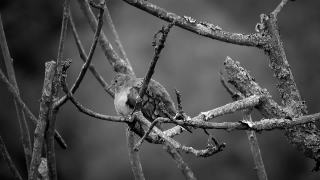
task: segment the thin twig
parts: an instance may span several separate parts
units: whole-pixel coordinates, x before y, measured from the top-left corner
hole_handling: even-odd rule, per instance
[[[99,19],[98,23],[98,27],[95,33],[93,41],[88,57],[83,65],[81,70],[75,82],[71,88],[71,93],[74,94],[79,87],[90,65],[93,57],[96,46],[98,41],[103,24],[103,15],[104,11],[103,4],[101,6],[99,5],[93,5],[95,4],[91,1],[90,0],[91,5],[95,7],[98,6],[99,10],[99,16],[98,14]],[[55,104],[56,109],[57,108],[64,104],[67,100],[67,96],[65,96]]]
[[[25,114],[32,122],[35,126],[37,125],[38,121],[32,113],[28,108],[24,102],[23,102],[18,93],[16,90],[16,88],[10,84],[10,83],[1,70],[0,68],[0,79],[4,82],[6,83],[7,88],[13,97],[16,101],[18,105],[23,111]],[[54,136],[56,140],[57,141],[61,148],[66,149],[67,147],[67,145],[61,136],[56,129],[55,132]]]
[[[135,146],[133,150],[135,151],[139,151],[140,148],[143,142],[150,133],[154,126],[155,126],[159,123],[161,122],[161,118],[158,118],[154,120],[151,124],[147,131],[144,135],[138,142]]]
[[[155,67],[158,60],[160,56],[161,51],[165,46],[165,42],[168,35],[168,34],[175,23],[175,21],[173,21],[165,28],[164,26],[159,30],[155,33],[154,38],[153,45],[155,46],[154,53],[152,61],[151,61],[146,75],[141,86],[141,88],[139,92],[139,97],[137,101],[137,103],[133,111],[134,113],[136,110],[140,110],[142,107],[142,98],[144,94],[147,89],[149,83],[154,72]],[[158,44],[157,45],[156,38],[158,34],[161,34]]]
[[[259,179],[260,180],[268,180],[267,175],[262,158],[261,152],[259,146],[255,131],[250,130],[252,131],[247,131],[247,135],[249,140],[250,145],[252,154],[253,154],[253,158],[255,163],[256,168]],[[251,115],[251,113],[252,109],[245,109],[247,110],[243,110],[243,117],[244,121],[252,122]]]
[[[73,19],[70,12],[70,21],[74,38],[80,54],[81,59],[85,62],[86,62],[88,58],[82,45],[77,32]],[[95,68],[93,64],[91,63],[89,66],[89,68],[92,73],[93,74],[104,89],[113,99],[114,97],[114,93],[111,88],[102,77]]]
[[[18,105],[15,99],[14,100],[15,108],[16,110],[22,136],[22,142],[24,150],[26,161],[26,165],[28,170],[29,170],[29,166],[31,162],[31,157],[32,149],[29,131],[28,125],[27,124],[25,115],[21,108]],[[0,13],[0,44],[3,55],[9,79],[9,81],[15,88],[19,96],[19,90],[15,76],[14,68],[13,65],[13,61],[11,58],[8,46],[6,41],[5,34],[3,27],[2,19]]]
[[[201,150],[197,150],[191,147],[189,147],[185,146],[173,139],[169,137],[156,127],[153,128],[153,129],[157,134],[171,145],[178,150],[181,150],[187,153],[191,153],[194,155],[198,157],[206,157],[211,156],[223,150],[225,146],[223,143],[221,146],[215,147],[209,147],[205,149]],[[133,114],[134,118],[138,118],[140,122],[144,124],[148,127],[152,126],[151,125],[151,122],[146,119],[143,115],[141,111],[138,111]],[[162,118],[162,119],[166,119],[170,121],[171,121],[170,119],[166,118]]]
[[[7,163],[11,171],[14,176],[14,178],[18,180],[22,180],[22,179],[18,171],[10,157],[9,153],[8,153],[4,143],[1,136],[0,137],[0,151],[4,159]]]
[[[112,32],[115,39],[116,45],[117,45],[120,52],[120,56],[127,62],[128,66],[132,67],[130,62],[129,59],[128,59],[121,42],[117,32],[116,30],[113,22],[108,9],[106,4],[105,9],[105,11],[104,16],[107,21],[109,27]]]
[[[276,17],[277,15],[287,3],[289,0],[282,0],[281,2],[277,7],[272,13],[272,15],[273,13]]]
[[[50,110],[52,103],[52,83],[54,78],[56,74],[56,62],[52,61],[46,63],[45,76],[40,106],[39,121],[37,124],[34,135],[34,146],[30,168],[29,175],[29,180],[37,180],[38,176],[38,169],[41,162],[41,158],[44,140],[44,136],[47,126],[49,110]]]
[[[62,70],[60,78],[62,89],[67,95],[70,100],[77,108],[80,112],[84,112],[83,113],[98,119],[110,121],[119,122],[128,122],[130,121],[125,118],[120,116],[110,116],[104,115],[94,112],[91,110],[84,107],[75,99],[70,91],[66,82],[67,74],[67,70],[69,67],[71,63],[71,60],[69,59],[63,63],[62,66]]]
[[[45,137],[46,139],[46,151],[48,166],[50,180],[57,180],[57,174],[56,163],[55,152],[53,136],[54,138],[54,132],[56,128],[56,123],[58,111],[58,107],[52,105],[52,107],[49,112],[48,119],[48,126]],[[56,75],[52,84],[52,95],[53,103],[59,99],[60,84],[59,79],[59,74],[60,76],[62,70],[64,45],[66,34],[69,17],[70,11],[70,0],[65,0],[63,11],[63,16],[62,23],[61,32],[58,51],[58,56],[56,61],[57,66]]]
[[[116,52],[114,50],[103,32],[104,31],[101,31],[99,41],[99,43],[109,62],[112,66],[113,67],[115,72],[117,72],[134,76],[133,70],[132,69],[124,60],[120,58]],[[98,26],[98,22],[95,17],[89,5],[86,0],[78,0],[78,2],[83,13],[86,17],[88,21],[93,32],[96,32],[96,30]]]

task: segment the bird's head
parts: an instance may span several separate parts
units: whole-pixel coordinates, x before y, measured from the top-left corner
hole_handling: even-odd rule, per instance
[[[111,86],[115,87],[115,90],[116,92],[120,89],[125,85],[126,85],[128,81],[132,79],[133,77],[126,74],[119,73],[112,79],[111,84]]]

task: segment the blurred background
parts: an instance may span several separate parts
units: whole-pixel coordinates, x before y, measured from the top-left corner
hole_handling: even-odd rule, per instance
[[[261,87],[267,88],[277,102],[281,102],[275,86],[277,82],[269,68],[266,55],[260,49],[229,44],[206,38],[179,28],[175,26],[171,31],[156,68],[153,78],[162,84],[175,100],[174,87],[181,92],[185,112],[191,117],[233,101],[219,82],[219,69],[223,68],[223,62],[227,56],[239,61],[243,67],[249,70]],[[63,1],[54,1],[28,0],[20,1],[0,0],[0,9],[10,53],[14,61],[16,76],[22,99],[37,118],[39,111],[39,101],[43,85],[45,62],[56,59],[62,19]],[[59,179],[77,179],[81,180],[94,179],[133,179],[126,145],[125,124],[108,122],[95,119],[78,112],[69,101],[60,110],[56,127],[68,144],[68,150],[62,150],[56,143],[56,154]],[[319,0],[289,2],[278,17],[278,23],[287,57],[296,82],[302,97],[306,100],[310,114],[319,112],[320,98],[316,95],[319,90],[320,69],[318,63],[320,56],[320,45]],[[245,0],[237,1],[229,0],[221,1],[203,0],[199,1],[189,0],[163,1],[148,0],[153,3],[180,16],[186,15],[200,21],[207,21],[219,26],[225,31],[252,34],[255,26],[260,20],[260,13],[271,13],[281,0]],[[254,169],[254,164],[247,136],[245,131],[226,132],[222,130],[209,130],[221,142],[225,142],[227,146],[224,151],[207,158],[197,158],[190,154],[181,153],[198,179],[258,179]],[[125,50],[138,77],[144,77],[153,54],[152,37],[159,28],[167,23],[121,1],[109,0],[107,4]],[[309,171],[315,164],[313,160],[306,157],[289,144],[287,140],[279,130],[257,134],[267,173],[270,179],[319,179],[320,174]],[[12,158],[23,178],[27,179],[25,159],[21,142],[21,134],[13,100],[4,83],[0,81],[0,133]],[[144,143],[139,151],[146,179],[184,179],[171,158],[159,145]],[[113,100],[103,89],[89,71],[75,96],[86,107],[103,114],[116,115],[113,104]],[[71,7],[80,38],[88,54],[93,38],[93,34],[76,1],[72,1]],[[70,87],[80,71],[82,64],[70,29],[68,29],[64,57],[73,59],[73,63],[68,72],[68,82]],[[93,63],[106,81],[110,82],[115,74],[99,46],[93,56]],[[206,147],[207,138],[202,130],[195,130],[193,134],[186,133],[175,138],[186,145],[201,149]],[[4,160],[0,157],[0,179],[14,179]],[[235,122],[242,119],[241,111],[236,113],[217,118],[215,122]],[[105,24],[103,29],[115,49],[117,49],[108,28]],[[2,54],[0,54],[0,69],[6,73]],[[261,115],[254,110],[253,121],[261,120]],[[35,127],[28,121],[32,140]]]

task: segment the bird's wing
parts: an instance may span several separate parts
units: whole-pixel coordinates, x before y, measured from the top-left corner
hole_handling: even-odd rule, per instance
[[[149,120],[154,119],[153,120],[158,117],[167,117],[160,111],[159,104],[161,101],[164,105],[166,110],[169,114],[173,116],[176,114],[176,110],[173,102],[163,86],[157,82],[153,80],[151,80],[142,100],[143,100],[143,113],[151,119]],[[128,95],[128,103],[129,105],[134,107],[136,103],[136,98],[141,88],[143,80],[144,79],[140,78],[135,81],[134,81],[131,90],[130,88],[130,92]]]

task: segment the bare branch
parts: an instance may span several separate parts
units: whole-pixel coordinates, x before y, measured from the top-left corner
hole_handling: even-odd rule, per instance
[[[3,82],[5,82],[8,89],[11,94],[16,101],[18,105],[23,111],[28,118],[32,121],[35,126],[37,125],[38,121],[35,117],[22,100],[17,92],[15,87],[13,87],[0,69],[0,77]],[[55,129],[55,133],[54,136],[56,140],[59,144],[62,147],[60,148],[66,149],[67,147],[67,145],[59,133]]]
[[[184,175],[185,179],[190,180],[196,180],[196,178],[193,173],[191,169],[189,167],[184,161],[181,155],[173,146],[166,142],[163,143],[163,148],[171,155],[178,168],[179,168],[183,175]]]
[[[187,153],[191,153],[198,157],[206,157],[211,156],[223,150],[225,146],[224,145],[217,147],[209,147],[203,150],[197,150],[191,147],[187,147],[178,142],[173,139],[169,137],[156,127],[154,127],[153,130],[162,138],[171,145],[178,150],[181,150]],[[142,111],[138,111],[133,114],[134,118],[138,118],[140,122],[144,124],[148,127],[149,127],[151,126],[151,122],[146,119],[141,112]],[[160,119],[167,120],[167,122],[171,121],[170,119],[166,118],[158,118]]]
[[[29,166],[31,162],[31,157],[32,149],[29,131],[28,125],[27,124],[25,115],[21,108],[18,105],[15,99],[14,98],[14,102],[16,110],[22,136],[22,142],[24,150],[26,161],[27,168],[29,171]],[[1,49],[3,53],[5,63],[9,79],[9,81],[15,88],[19,96],[19,89],[16,81],[14,69],[13,64],[13,60],[10,55],[9,49],[6,41],[5,34],[3,27],[2,19],[0,13],[0,43]]]
[[[11,158],[8,152],[7,151],[7,150],[1,136],[0,137],[0,151],[4,159],[7,163],[11,171],[14,176],[15,179],[18,180],[22,180],[22,179],[12,160],[11,159]]]
[[[229,76],[229,82],[238,90],[243,94],[247,96],[256,95],[263,95],[267,98],[258,106],[255,108],[266,118],[281,118],[290,117],[295,120],[300,118],[292,116],[290,109],[280,107],[277,103],[272,100],[269,94],[266,89],[262,89],[254,80],[250,75],[247,70],[239,66],[239,63],[235,63],[233,60],[228,57],[224,63],[226,67],[225,68]],[[303,126],[293,126],[283,129],[284,134],[292,145],[306,156],[318,161],[320,160],[318,153],[320,150],[319,143],[320,145],[320,132],[314,125],[311,124]],[[309,140],[312,139],[312,141]]]
[[[51,107],[52,103],[52,83],[54,78],[56,74],[56,62],[52,61],[46,63],[45,76],[40,106],[39,121],[37,124],[34,135],[34,146],[30,168],[29,175],[29,180],[37,180],[38,174],[38,168],[41,162],[41,158],[45,131],[47,127],[48,117],[49,111]]]
[[[278,13],[279,13],[289,0],[282,0],[281,2],[277,7],[272,13],[272,15],[273,13],[276,17]]]
[[[168,34],[175,23],[175,21],[171,22],[173,23],[167,24],[169,25],[165,28],[164,26],[159,30],[155,33],[154,37],[153,46],[155,46],[153,58],[149,66],[148,71],[144,79],[139,92],[139,97],[137,101],[137,103],[133,111],[134,113],[135,111],[136,110],[140,110],[142,107],[142,98],[145,92],[146,91],[151,78],[154,73],[154,70],[157,62],[160,56],[160,54],[162,50],[165,46],[165,42],[168,35]],[[156,39],[158,34],[161,34],[158,44],[157,45]]]
[[[207,22],[198,22],[191,18],[186,16],[182,17],[177,15],[153,4],[147,1],[143,0],[124,0],[125,2],[146,12],[168,22],[172,22],[174,20],[178,21],[176,23],[177,26],[202,36],[217,40],[224,42],[235,44],[239,45],[252,46],[258,47],[265,44],[265,39],[260,36],[260,34],[247,34],[249,35],[238,33],[232,33],[224,31],[218,26],[212,24]]]
[[[252,154],[253,154],[253,158],[255,163],[256,168],[259,179],[260,180],[268,180],[267,175],[262,158],[262,157],[259,146],[255,131],[247,131],[247,135],[249,140],[250,145]],[[243,111],[243,121],[246,121],[252,123],[251,114],[252,108],[244,110]]]
[[[52,105],[52,107],[49,111],[48,118],[48,126],[45,137],[46,143],[46,151],[48,166],[50,180],[57,180],[57,176],[56,161],[55,155],[54,140],[53,141],[54,134],[56,127],[56,122],[57,118],[58,110],[59,107],[55,106]],[[53,103],[59,99],[60,84],[59,79],[59,75],[61,74],[63,61],[62,59],[63,57],[64,45],[66,34],[69,17],[70,11],[70,0],[65,0],[63,11],[63,16],[62,23],[61,32],[58,51],[58,56],[56,61],[57,67],[56,75],[53,81],[52,86],[52,95]]]
[[[125,60],[128,65],[128,66],[132,67],[130,62],[129,59],[128,59],[121,42],[117,32],[114,25],[108,9],[106,4],[105,9],[104,18],[106,19],[109,27],[112,32],[115,39],[116,45],[117,45],[120,52],[120,56]]]
[[[258,142],[255,131],[251,130],[252,131],[247,131],[247,135],[249,140],[250,145],[253,156],[257,171],[259,179],[260,180],[267,180],[267,175],[264,166]],[[232,90],[227,84],[222,74],[222,70],[220,70],[220,80],[222,84],[226,89],[227,91],[231,96],[234,101],[238,100],[239,99],[243,99],[244,97],[241,93],[237,93]],[[252,123],[251,114],[252,108],[248,108],[248,109],[243,110],[243,122],[246,122],[250,124]]]
[[[138,142],[134,147],[133,151],[134,150],[135,151],[139,151],[140,147],[145,139],[150,133],[153,127],[160,122],[161,122],[162,119],[160,118],[158,118],[154,120],[151,124],[147,131],[144,135]]]
[[[100,114],[88,109],[84,107],[74,98],[72,94],[69,90],[68,86],[66,82],[67,70],[70,65],[71,61],[69,60],[67,61],[65,61],[62,66],[62,72],[60,77],[61,87],[62,85],[62,90],[67,94],[67,98],[76,106],[79,111],[90,116],[103,120],[117,122],[129,122],[126,118],[119,116],[109,116]]]
[[[144,174],[143,172],[141,163],[138,152],[136,151],[134,151],[135,143],[135,136],[134,132],[129,129],[129,126],[126,126],[126,133],[127,141],[128,151],[130,159],[130,161],[132,169],[135,179],[136,180],[144,180]]]
[[[80,54],[81,59],[85,62],[86,62],[88,58],[82,45],[78,35],[77,32],[73,19],[70,13],[70,21],[74,38]],[[93,74],[104,89],[113,99],[114,97],[114,93],[111,88],[97,71],[92,63],[89,66],[89,68],[92,73]]]
[[[125,61],[119,57],[112,47],[108,40],[103,32],[104,31],[101,31],[99,41],[99,43],[105,55],[114,69],[115,72],[120,72],[124,74],[134,75],[132,68]],[[90,6],[88,5],[87,0],[78,0],[78,2],[83,13],[86,17],[94,33],[96,31],[98,24],[98,23],[94,15],[91,10]]]
[[[92,45],[90,50],[89,55],[82,67],[82,68],[76,80],[71,89],[71,92],[73,95],[80,85],[91,63],[91,62],[100,34],[103,24],[103,19],[104,7],[103,9],[104,4],[96,5],[91,1],[90,1],[92,6],[93,6],[99,9],[99,16],[98,14],[99,19],[98,23],[98,27],[95,33]],[[57,108],[64,104],[67,100],[67,96],[63,96],[55,105],[55,108]],[[96,7],[97,6],[99,7]]]

